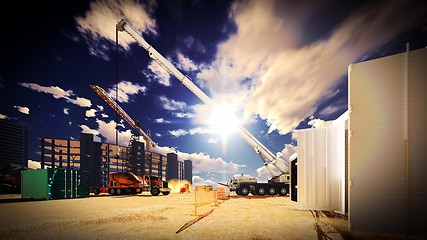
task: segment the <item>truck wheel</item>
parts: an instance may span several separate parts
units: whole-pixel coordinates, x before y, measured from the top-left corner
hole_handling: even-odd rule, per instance
[[[152,196],[158,196],[160,194],[160,190],[157,188],[151,188],[150,192]]]
[[[246,196],[249,194],[249,189],[245,187],[240,190],[241,194],[241,195]]]
[[[270,188],[268,192],[270,196],[271,195],[275,195],[276,193],[276,189],[274,188]]]
[[[130,188],[126,188],[128,189],[125,189],[125,193],[127,194],[131,194],[131,192],[132,192]]]
[[[258,190],[258,194],[262,196],[263,195],[265,194],[265,189],[263,188],[259,188]]]
[[[119,195],[123,194],[123,191],[122,190],[118,188],[116,191],[116,194]]]
[[[237,195],[241,195],[240,191],[238,190],[240,189],[236,189],[236,191],[235,191]]]
[[[255,196],[257,195],[257,192],[253,190],[251,190],[251,194]]]
[[[284,187],[280,189],[280,193],[279,193],[281,196],[285,196],[287,193],[287,189]]]
[[[168,192],[162,192],[163,195],[169,195],[170,194],[169,190]]]
[[[112,195],[116,195],[116,192],[114,188],[110,188],[112,189],[109,189],[109,194]]]
[[[95,188],[94,190],[94,194],[97,195],[101,194],[100,193],[100,189],[99,188]]]

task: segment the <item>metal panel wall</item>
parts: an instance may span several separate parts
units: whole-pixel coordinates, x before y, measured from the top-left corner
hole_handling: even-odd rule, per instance
[[[316,128],[297,131],[297,138],[298,146],[297,150],[298,156],[298,168],[297,179],[298,185],[297,198],[298,200],[297,205],[299,209],[317,209],[335,211],[344,213],[345,209],[345,122],[341,122],[332,126],[323,128]]]
[[[427,170],[425,158],[427,154],[425,144],[426,128],[425,124],[427,96],[426,92],[427,60],[427,49],[422,49],[415,51],[391,56],[351,65],[349,69],[349,105],[351,111],[349,121],[349,186],[349,228],[353,230],[403,234],[425,232],[425,221],[416,221],[424,218],[426,213],[427,191],[424,176]]]

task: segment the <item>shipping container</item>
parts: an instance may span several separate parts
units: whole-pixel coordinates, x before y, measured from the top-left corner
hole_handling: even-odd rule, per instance
[[[89,197],[89,174],[85,171],[50,168],[48,169],[33,170],[23,171],[21,177],[21,183],[22,198],[27,199],[57,199],[80,198],[84,198]]]

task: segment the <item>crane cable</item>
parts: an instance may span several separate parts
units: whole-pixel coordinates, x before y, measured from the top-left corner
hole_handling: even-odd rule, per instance
[[[118,108],[118,87],[118,77],[119,79],[118,72],[118,67],[119,69],[118,60],[118,30],[116,27],[116,51],[115,55],[116,59],[116,70],[115,68],[116,76],[116,109]],[[116,112],[115,118],[116,126],[116,130],[115,141],[117,149],[116,157],[117,171],[118,169],[118,161],[119,157],[118,146],[118,114],[116,110]]]

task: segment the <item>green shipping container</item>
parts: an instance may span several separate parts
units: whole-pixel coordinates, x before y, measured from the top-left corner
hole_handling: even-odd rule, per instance
[[[50,168],[49,169],[33,170],[23,171],[21,175],[22,185],[21,183],[22,198],[43,199],[56,199],[79,198],[89,197],[89,177],[88,172],[76,170],[54,169]]]

